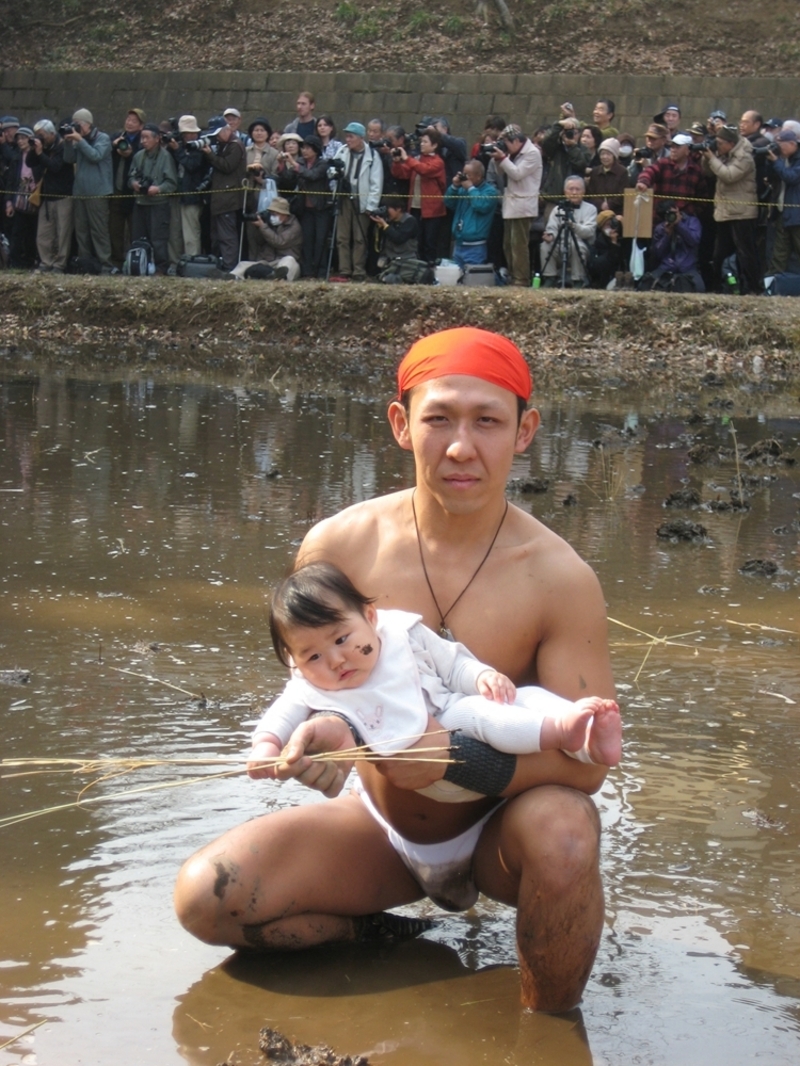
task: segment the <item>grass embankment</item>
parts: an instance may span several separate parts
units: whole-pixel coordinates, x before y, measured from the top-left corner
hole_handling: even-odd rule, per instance
[[[319,381],[336,381],[347,375],[391,376],[401,354],[415,338],[427,332],[456,325],[478,325],[504,332],[516,341],[528,357],[537,380],[554,384],[613,379],[679,387],[696,384],[709,372],[731,379],[784,385],[800,382],[800,300],[592,292],[564,292],[444,287],[215,282],[202,280],[45,277],[7,273],[0,275],[0,356],[7,371],[29,365],[30,356],[66,366],[221,369],[250,377],[283,374]]]

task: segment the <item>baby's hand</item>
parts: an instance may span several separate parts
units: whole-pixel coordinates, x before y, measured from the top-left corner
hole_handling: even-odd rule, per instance
[[[494,670],[486,670],[479,675],[477,681],[477,687],[480,694],[488,699],[503,703],[513,703],[516,695],[516,688],[508,677]]]
[[[269,778],[273,779],[276,777],[274,765],[263,765],[268,760],[273,760],[281,754],[281,747],[277,742],[277,738],[273,739],[260,738],[255,742],[248,758],[247,767],[248,776],[253,779]]]

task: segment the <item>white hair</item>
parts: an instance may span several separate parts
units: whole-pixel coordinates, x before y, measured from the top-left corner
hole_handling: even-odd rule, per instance
[[[579,175],[570,175],[565,179],[564,186],[564,191],[566,191],[567,185],[571,183],[578,183],[585,193],[586,185],[584,178]]]

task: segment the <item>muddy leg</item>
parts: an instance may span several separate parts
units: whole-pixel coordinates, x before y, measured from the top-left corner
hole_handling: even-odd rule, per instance
[[[421,891],[387,841],[386,836],[357,798],[349,796],[323,803],[287,809],[240,825],[196,853],[181,869],[175,888],[175,906],[179,919],[190,933],[208,943],[266,950],[300,949],[327,942],[357,939],[364,929],[361,917],[422,898]]]
[[[487,824],[475,853],[476,884],[486,895],[517,907],[517,944],[521,975],[521,996],[524,1006],[541,1011],[564,1012],[578,1005],[599,945],[603,919],[603,895],[599,872],[599,821],[593,802],[581,792],[555,786],[543,786],[524,793],[502,807]]]

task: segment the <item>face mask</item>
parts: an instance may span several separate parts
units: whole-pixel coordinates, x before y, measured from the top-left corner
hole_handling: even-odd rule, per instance
[[[269,222],[274,226],[280,225],[283,221],[283,216],[276,214],[269,214]]]
[[[632,154],[632,147],[626,144],[621,146],[619,154],[621,158],[624,157],[630,157]]]

